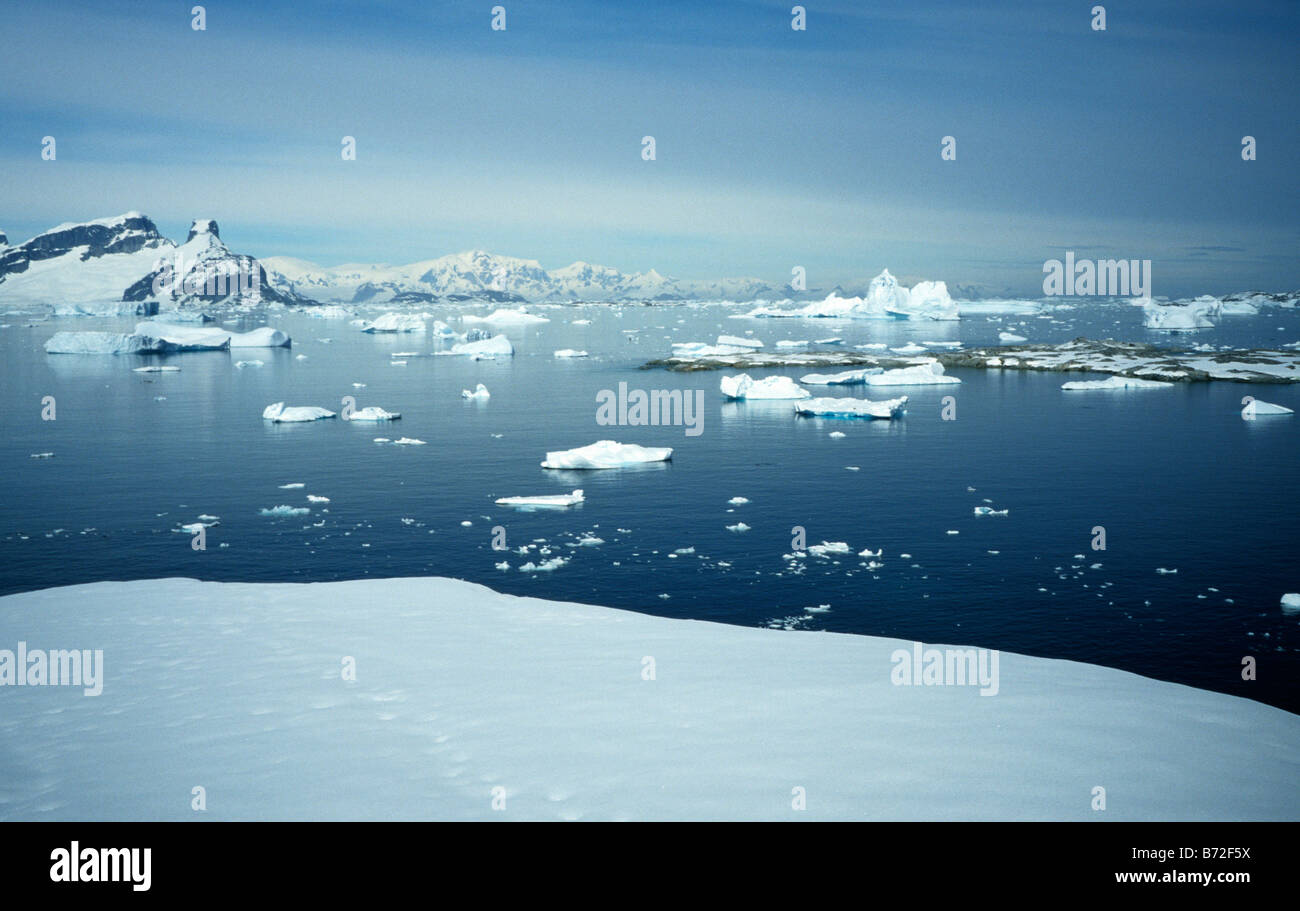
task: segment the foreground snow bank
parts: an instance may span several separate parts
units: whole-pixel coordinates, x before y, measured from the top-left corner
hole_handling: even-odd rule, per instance
[[[1000,654],[998,696],[983,697],[970,686],[894,686],[894,650],[913,650],[909,641],[821,632],[790,632],[669,619],[599,607],[510,596],[455,579],[421,578],[306,584],[242,584],[169,579],[73,586],[0,598],[0,642],[7,648],[103,648],[103,692],[92,699],[73,687],[7,687],[0,725],[6,752],[2,820],[383,819],[837,819],[1252,820],[1300,818],[1300,717],[1259,703],[1075,662]],[[191,811],[191,788],[201,783],[208,793],[208,813]],[[1094,786],[1107,790],[1107,810],[1090,809]],[[793,788],[805,789],[807,809],[791,810]],[[504,788],[505,810],[492,810],[493,788]],[[355,680],[340,679],[345,656],[355,663]],[[654,680],[642,679],[646,656],[654,661]]]

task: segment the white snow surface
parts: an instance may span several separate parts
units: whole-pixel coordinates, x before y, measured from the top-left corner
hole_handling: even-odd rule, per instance
[[[1126,376],[1114,375],[1104,380],[1066,382],[1060,387],[1064,390],[1076,391],[1091,390],[1114,390],[1136,388],[1173,388],[1176,384],[1169,382],[1155,381]]]
[[[424,318],[418,314],[395,312],[388,312],[372,321],[367,322],[361,327],[361,331],[369,334],[386,333],[400,333],[425,332],[427,328]]]
[[[175,578],[81,585],[5,596],[0,603],[0,641],[6,646],[103,648],[104,688],[97,698],[66,687],[9,688],[0,722],[5,754],[4,820],[192,820],[191,787],[205,785],[211,820],[794,820],[1291,820],[1300,819],[1300,717],[1257,702],[1076,662],[1000,654],[998,695],[983,698],[974,686],[893,686],[891,654],[912,642],[827,632],[792,632],[658,617],[599,607],[498,594],[482,586],[444,578],[405,578],[308,584],[218,583]],[[1097,782],[1108,786],[1105,814],[1090,809],[1089,789]],[[341,656],[355,658],[356,681],[341,680]],[[656,658],[656,680],[640,676],[645,654]],[[805,788],[807,809],[790,807],[794,787]],[[494,787],[506,789],[506,810],[492,810]]]
[[[759,380],[753,380],[747,373],[734,376],[721,376],[720,381],[720,389],[723,395],[730,399],[779,400],[793,400],[810,398],[811,393],[799,387],[791,377],[777,375],[769,376]]]
[[[868,375],[863,379],[867,385],[880,386],[931,385],[960,384],[961,379],[945,375],[943,365],[937,361],[933,361],[906,367],[887,370],[879,374]]]
[[[879,419],[890,419],[900,416],[905,410],[907,396],[892,399],[876,401],[863,398],[848,397],[842,398],[815,398],[796,403],[794,407],[796,413],[817,416],[840,417],[865,417]]]
[[[670,460],[673,450],[669,447],[645,447],[634,444],[623,444],[608,440],[602,440],[584,447],[561,451],[549,451],[540,466],[555,469],[609,469],[644,463],[660,462]]]

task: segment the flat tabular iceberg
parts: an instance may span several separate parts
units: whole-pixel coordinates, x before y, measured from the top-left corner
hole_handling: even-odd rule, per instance
[[[261,327],[246,333],[239,333],[224,329],[170,324],[158,322],[142,322],[136,325],[136,334],[149,335],[161,338],[175,350],[217,350],[225,348],[256,348],[291,347],[291,338],[283,331],[270,327]]]
[[[723,395],[732,399],[805,399],[810,397],[811,393],[799,387],[791,378],[784,376],[771,376],[755,381],[747,374],[741,374],[733,377],[723,376],[720,380],[720,388]]]
[[[498,505],[521,507],[548,507],[555,508],[572,506],[584,501],[584,494],[582,489],[576,489],[570,494],[531,496],[507,497],[499,498],[494,501]]]
[[[892,369],[882,373],[865,377],[865,384],[876,386],[931,385],[960,384],[960,379],[945,375],[943,365],[936,361],[908,367]]]
[[[765,347],[762,341],[750,338],[726,335],[720,335],[717,340],[718,347],[736,347],[756,350]]]
[[[264,409],[263,418],[275,422],[306,422],[335,417],[335,413],[317,406],[296,406],[286,407],[282,401],[271,405]]]
[[[401,413],[389,412],[378,406],[370,406],[350,413],[348,420],[353,421],[370,422],[387,421],[396,420],[401,418]]]
[[[461,317],[462,323],[469,324],[480,324],[496,326],[523,327],[550,322],[548,318],[531,314],[522,309],[509,309],[501,308],[486,316],[465,315]]]
[[[1215,327],[1222,314],[1222,303],[1215,297],[1201,297],[1187,304],[1168,304],[1147,300],[1143,305],[1144,324],[1146,328],[1169,331],[1184,331]]]
[[[514,352],[513,346],[505,335],[497,335],[490,338],[458,343],[452,346],[450,350],[444,354],[480,357],[513,356]]]
[[[843,398],[813,398],[806,401],[797,403],[794,407],[796,413],[816,416],[839,417],[864,417],[880,419],[891,419],[904,413],[907,397],[902,397],[880,401],[849,397]]]
[[[1104,380],[1088,381],[1073,381],[1062,384],[1061,389],[1066,390],[1076,391],[1089,390],[1112,390],[1134,388],[1172,388],[1175,384],[1167,382],[1147,380],[1131,377],[1115,375]]]
[[[167,350],[167,344],[161,339],[145,335],[89,331],[62,331],[57,333],[45,343],[46,353],[53,354],[132,354],[157,353]]]
[[[540,466],[555,469],[609,469],[638,464],[671,460],[673,450],[669,447],[645,447],[634,444],[624,444],[604,439],[585,447],[568,450],[548,452]]]

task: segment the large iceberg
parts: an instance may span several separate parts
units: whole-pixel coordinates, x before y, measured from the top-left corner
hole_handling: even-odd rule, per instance
[[[1171,382],[1153,381],[1133,377],[1114,375],[1105,380],[1087,381],[1073,381],[1062,384],[1061,389],[1071,391],[1096,390],[1112,390],[1134,388],[1171,388],[1175,385]]]
[[[832,292],[826,299],[792,310],[768,307],[759,307],[745,315],[752,317],[802,317],[825,318],[934,320],[959,320],[958,307],[949,295],[945,281],[924,281],[909,289],[899,284],[894,276],[886,269],[872,281],[866,297],[842,297]]]
[[[461,317],[462,323],[469,324],[482,324],[494,326],[523,327],[550,322],[548,318],[531,314],[522,309],[509,309],[501,308],[486,316],[465,315]]]
[[[335,417],[335,413],[323,408],[315,406],[294,406],[286,407],[282,401],[271,405],[264,409],[263,418],[273,422],[306,422]]]
[[[378,333],[396,333],[425,332],[427,327],[424,319],[421,315],[395,312],[389,312],[372,321],[364,324],[361,328],[362,332],[373,334]]]
[[[233,332],[226,329],[179,325],[157,322],[140,322],[135,329],[136,334],[160,337],[174,350],[219,350],[227,348],[256,348],[291,347],[291,338],[283,331],[269,327],[261,327],[246,333]]]
[[[867,385],[878,386],[936,385],[961,384],[961,379],[944,375],[944,367],[937,360],[908,367],[892,369],[879,374],[865,376],[864,380]]]
[[[160,338],[145,335],[91,331],[62,331],[57,333],[45,343],[46,353],[53,354],[133,354],[158,353],[168,350],[166,343]]]
[[[1222,314],[1222,303],[1216,297],[1204,296],[1186,304],[1174,304],[1157,302],[1148,299],[1143,304],[1144,326],[1149,329],[1169,331],[1185,331],[1215,327]]]
[[[720,388],[723,395],[731,399],[807,399],[812,394],[801,388],[789,377],[779,375],[766,377],[760,380],[753,380],[747,373],[734,376],[723,376],[720,380]]]
[[[907,396],[897,398],[879,401],[851,397],[841,398],[814,398],[807,401],[797,403],[794,407],[796,413],[815,416],[838,417],[864,417],[882,419],[890,419],[904,414]]]
[[[548,452],[540,466],[555,469],[610,469],[637,464],[670,461],[673,450],[669,447],[645,447],[634,444],[623,444],[607,440],[602,440],[585,447],[568,450]]]

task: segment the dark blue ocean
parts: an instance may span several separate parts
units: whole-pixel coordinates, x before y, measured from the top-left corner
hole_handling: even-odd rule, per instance
[[[959,643],[1106,665],[1300,710],[1300,618],[1280,611],[1281,594],[1300,590],[1300,514],[1296,505],[1300,416],[1242,421],[1241,398],[1247,394],[1300,410],[1300,386],[1201,383],[1160,390],[1064,393],[1061,383],[1094,375],[953,369],[962,385],[871,390],[871,398],[909,395],[908,414],[899,421],[796,419],[787,403],[726,403],[718,396],[719,373],[638,369],[677,342],[751,332],[772,350],[778,340],[843,336],[844,345],[950,339],[989,345],[1008,327],[1038,343],[1088,336],[1166,343],[1265,346],[1300,341],[1300,313],[1274,309],[1177,339],[1146,331],[1131,305],[1098,303],[1044,316],[975,316],[956,323],[739,320],[735,308],[701,305],[531,308],[552,322],[510,334],[517,356],[494,361],[420,355],[393,367],[392,352],[434,352],[432,335],[370,336],[350,324],[281,311],[226,323],[236,329],[270,323],[293,336],[293,348],[143,357],[45,355],[42,345],[57,329],[131,329],[134,319],[46,319],[28,312],[0,315],[0,473],[0,593],[93,581],[175,576],[234,581],[315,581],[415,575],[452,575],[520,595],[594,603],[675,617]],[[704,390],[703,433],[689,437],[681,427],[603,427],[596,423],[596,394],[623,381],[633,388]],[[675,448],[671,463],[611,471],[557,472],[539,467],[545,453],[602,439]],[[273,401],[338,409],[347,396],[403,414],[394,425],[332,421],[274,426],[260,416]],[[493,505],[496,497],[567,492],[584,488],[587,502],[569,510],[525,512]],[[807,543],[846,542],[850,554],[789,559],[795,526],[806,529]],[[200,552],[176,528],[202,515],[219,516]],[[487,403],[462,401],[461,390],[483,382],[492,394]],[[265,517],[259,511],[281,505],[311,509],[305,516]],[[557,556],[569,561],[549,573],[518,570]],[[375,437],[424,439],[424,447],[376,444]],[[1245,655],[1258,661],[1258,680],[1240,679]],[[509,553],[492,550],[492,529],[504,527]],[[941,398],[956,397],[956,420],[941,420]],[[141,374],[131,367],[166,363],[180,372]],[[587,359],[554,359],[560,348],[586,349]],[[1010,510],[1006,517],[976,517],[980,505]],[[457,308],[429,308],[458,329]],[[56,420],[41,420],[44,396],[56,401]],[[1106,550],[1092,549],[1096,525],[1105,528]],[[884,550],[873,570],[857,552]],[[864,395],[862,388],[842,387],[818,394]]]

